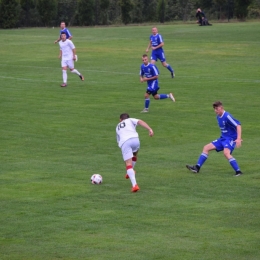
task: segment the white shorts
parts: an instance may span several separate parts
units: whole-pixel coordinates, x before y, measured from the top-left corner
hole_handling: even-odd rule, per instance
[[[137,152],[138,151],[140,147],[140,143],[139,138],[131,138],[124,142],[124,143],[121,147],[122,154],[124,161],[125,161],[133,157],[133,152]]]
[[[74,67],[74,60],[62,60],[61,63],[61,67],[69,67],[71,69],[75,68]]]

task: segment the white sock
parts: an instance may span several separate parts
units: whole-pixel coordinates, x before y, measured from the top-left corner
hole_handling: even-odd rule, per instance
[[[62,70],[63,74],[63,83],[67,83],[67,71],[66,70]]]
[[[78,70],[74,69],[70,72],[73,73],[74,73],[78,75],[81,75]]]
[[[136,181],[135,174],[133,168],[131,168],[127,170],[127,173],[131,181],[133,187],[137,184]]]

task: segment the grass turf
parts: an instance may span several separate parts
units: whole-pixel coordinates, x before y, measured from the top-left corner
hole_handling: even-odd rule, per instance
[[[84,83],[74,74],[68,73],[68,88],[60,88],[61,74],[58,46],[53,44],[59,33],[58,29],[0,30],[1,55],[0,88],[1,120],[0,151],[1,164],[0,181],[0,251],[1,259],[195,259],[259,259],[260,255],[259,156],[259,64],[259,50],[260,30],[259,23],[245,23],[215,24],[211,27],[201,27],[194,25],[159,25],[159,32],[164,36],[167,61],[175,68],[176,79],[171,79],[169,71],[159,64],[161,93],[173,92],[176,98],[176,104],[169,100],[151,101],[150,113],[140,114],[144,104],[143,96],[147,85],[139,83],[139,70],[142,55],[147,47],[151,28],[147,26],[110,27],[106,28],[71,28],[79,59],[75,66],[85,77]],[[185,163],[195,163],[204,144],[216,139],[220,134],[211,104],[216,100],[222,100],[226,109],[242,122],[243,136],[242,148],[233,151],[244,175],[235,179],[233,171],[222,154],[212,153],[198,175],[191,174],[185,167]],[[115,128],[121,112],[128,112],[130,116],[143,119],[154,129],[155,136],[151,139],[145,129],[137,128],[142,142],[136,169],[140,192],[132,195],[130,181],[124,179],[125,169],[115,138]],[[90,184],[90,176],[95,173],[102,174],[104,183],[98,186]]]

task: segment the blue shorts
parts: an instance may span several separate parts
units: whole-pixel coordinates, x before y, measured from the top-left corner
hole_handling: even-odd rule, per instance
[[[160,51],[154,50],[156,51],[152,51],[151,57],[151,61],[152,60],[158,61],[156,60],[158,59],[162,62],[166,61],[165,54],[164,56],[164,51]]]
[[[158,88],[154,90],[151,90],[147,89],[146,93],[150,95],[154,96],[158,94],[157,91],[158,93],[159,88]]]
[[[219,152],[224,150],[224,148],[228,148],[230,151],[231,154],[235,148],[236,144],[233,139],[220,138],[211,142],[216,148],[216,151]]]

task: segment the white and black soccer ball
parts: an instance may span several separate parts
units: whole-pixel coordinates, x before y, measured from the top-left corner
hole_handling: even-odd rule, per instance
[[[91,180],[90,178],[92,184],[101,184],[103,180],[102,176],[99,174],[95,174],[91,176]]]

